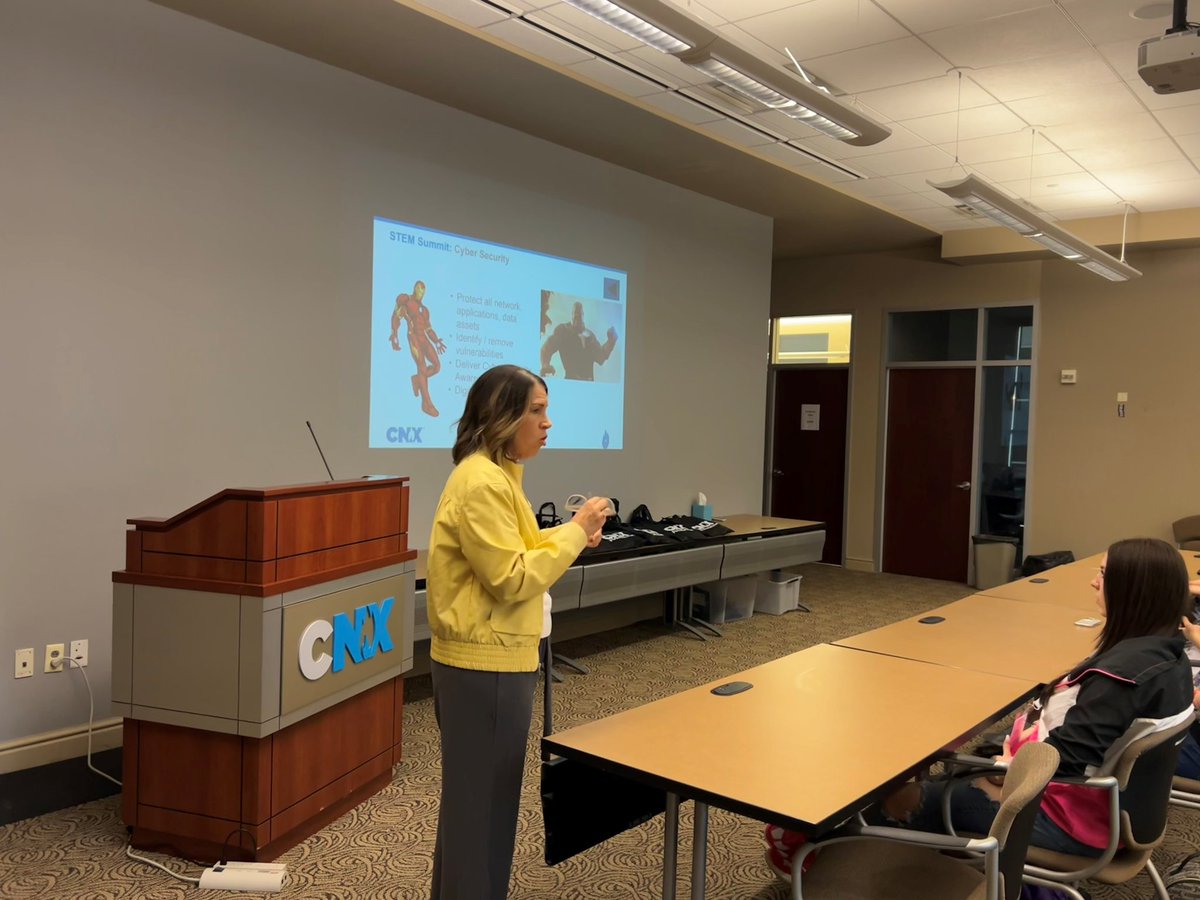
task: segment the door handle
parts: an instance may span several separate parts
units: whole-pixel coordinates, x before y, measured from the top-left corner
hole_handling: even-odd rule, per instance
[[[772,471],[772,475],[777,476],[781,476],[785,473],[781,470],[773,467]]]
[[[969,491],[971,487],[971,481],[964,481],[954,485],[957,489],[965,491]]]

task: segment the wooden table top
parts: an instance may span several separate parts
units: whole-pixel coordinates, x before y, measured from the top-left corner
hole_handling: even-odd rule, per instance
[[[1101,625],[1084,627],[1073,624],[1087,613],[1074,607],[1018,601],[979,593],[886,626],[836,641],[836,645],[928,662],[963,670],[977,671],[1051,683],[1092,654]],[[942,616],[944,621],[926,624],[919,621],[930,616]]]
[[[728,810],[798,828],[819,829],[831,826],[944,751],[952,748],[1032,694],[1035,681],[980,673],[822,644],[667,698],[544,738],[546,748]],[[713,696],[710,688],[734,680],[751,682],[754,688],[732,696]]]
[[[782,518],[745,514],[736,514],[717,518],[715,519],[733,530],[732,536],[750,536],[759,534],[767,536],[773,533],[784,533],[825,529],[825,523],[817,521]]]
[[[986,589],[979,593],[1015,600],[1064,606],[1083,611],[1088,615],[1099,616],[1099,611],[1096,600],[1096,591],[1090,584],[1097,573],[1103,553],[1097,553],[1071,563],[1049,569],[1036,575]],[[1196,579],[1200,565],[1200,552],[1188,550],[1179,550],[1188,571],[1189,579]]]

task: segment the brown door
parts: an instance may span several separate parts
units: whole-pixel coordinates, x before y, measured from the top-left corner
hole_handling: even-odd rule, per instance
[[[822,521],[827,525],[822,561],[839,565],[843,562],[843,529],[847,416],[849,371],[846,367],[832,368],[823,366],[776,369],[774,401],[771,507],[771,516]]]
[[[975,369],[932,369],[896,369],[889,372],[884,512],[883,571],[960,582],[967,582],[970,541],[970,487],[974,423]]]

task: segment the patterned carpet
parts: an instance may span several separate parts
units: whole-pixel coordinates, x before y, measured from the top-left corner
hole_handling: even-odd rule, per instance
[[[815,644],[854,634],[969,594],[966,586],[895,576],[863,574],[813,564],[796,570],[805,576],[800,595],[813,611],[776,617],[761,615],[727,626],[725,638],[704,643],[657,623],[646,623],[564,643],[555,649],[588,664],[592,675],[570,677],[555,688],[555,726],[560,730],[674,693]],[[281,896],[295,898],[428,898],[438,791],[438,741],[426,676],[407,684],[404,759],[388,788],[284,855],[290,881]],[[184,898],[196,889],[124,856],[126,833],[120,822],[117,797],[0,827],[0,898],[65,898]],[[524,900],[649,899],[660,895],[661,819],[652,821],[554,868],[544,865],[538,786],[540,700],[528,747],[526,779],[510,897]],[[713,900],[782,900],[787,894],[764,865],[759,823],[714,809],[710,818],[709,897]],[[1156,857],[1161,869],[1194,849],[1200,838],[1200,814],[1172,809],[1172,832]],[[1142,875],[1128,886],[1093,888],[1094,900],[1133,900],[1152,896],[1149,880]],[[680,896],[688,896],[691,808],[686,803],[681,814]],[[164,863],[187,875],[198,876],[201,867],[166,857]],[[257,895],[241,893],[222,896],[250,898]]]

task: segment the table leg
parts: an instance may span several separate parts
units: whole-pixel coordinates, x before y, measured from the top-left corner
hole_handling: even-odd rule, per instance
[[[704,900],[706,891],[706,876],[708,819],[709,809],[708,804],[697,801],[694,805],[694,823],[693,836],[691,900]]]
[[[663,883],[662,896],[664,900],[675,900],[676,892],[678,837],[679,795],[672,793],[667,793],[666,797],[667,801],[664,820]]]

